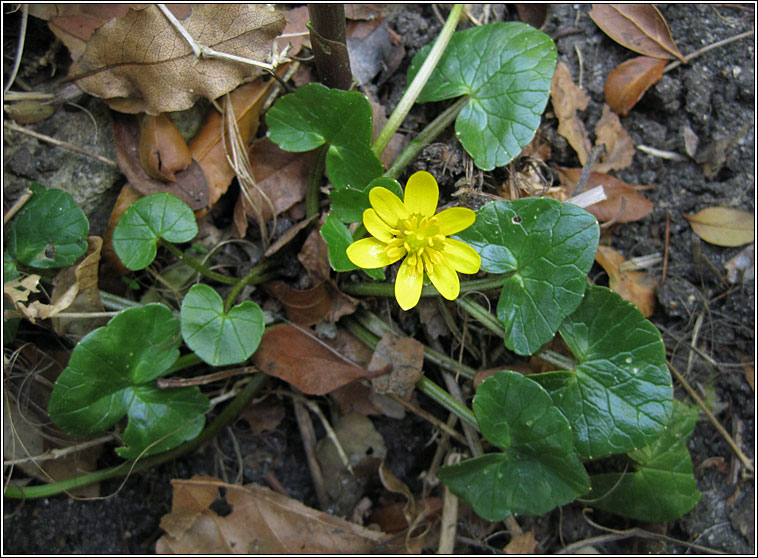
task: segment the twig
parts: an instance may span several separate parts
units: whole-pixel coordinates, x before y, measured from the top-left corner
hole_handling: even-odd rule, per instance
[[[686,160],[687,158],[678,153],[669,151],[662,150],[641,144],[634,146],[641,151],[648,154],[661,158],[669,160],[680,161]]]
[[[29,462],[38,462],[57,459],[65,456],[92,447],[109,442],[117,438],[111,433],[95,439],[79,443],[63,448],[54,448],[36,456],[29,456],[22,458],[4,461],[2,466],[16,465]]]
[[[44,93],[33,91],[29,92],[7,91],[3,98],[3,102],[21,101],[44,100],[50,100],[55,98],[55,94],[49,93]]]
[[[752,36],[755,30],[751,30],[726,39],[725,39],[704,47],[684,57],[685,62],[689,62],[693,59],[711,50],[725,45],[738,40]],[[665,73],[678,67],[683,62],[677,60],[665,67],[663,72]]]
[[[189,378],[159,378],[157,381],[157,387],[161,389],[191,386],[204,385],[231,377],[259,372],[257,368],[253,366],[246,366],[248,367],[233,368],[205,375]]]
[[[754,473],[754,467],[751,461],[742,451],[733,439],[707,407],[697,393],[687,382],[682,375],[671,363],[667,361],[668,366],[677,379],[691,397],[703,411],[719,432],[725,439],[730,446],[743,463],[750,473]]]
[[[579,207],[585,208],[600,202],[607,200],[607,197],[604,190],[604,186],[600,185],[580,194],[574,196],[566,200],[565,203],[570,203]]]
[[[319,504],[322,510],[327,510],[330,501],[325,489],[325,485],[323,475],[315,453],[316,440],[315,433],[310,417],[302,401],[293,397],[293,403],[296,417],[306,455],[307,461],[313,482]]]
[[[350,461],[343,447],[330,423],[326,418],[321,410],[316,403],[304,398],[304,402],[309,409],[319,418],[329,438],[333,443],[344,466],[352,474],[354,474]]]
[[[437,554],[444,555],[453,553],[456,534],[456,530],[458,517],[458,498],[451,492],[447,486],[444,486],[442,515],[440,525],[440,533]],[[445,465],[452,465],[458,463],[462,457],[460,453],[451,452],[445,461]]]
[[[579,88],[582,88],[583,76],[583,60],[580,49],[578,43],[574,43],[574,48],[577,55],[579,68],[578,84]]]
[[[23,52],[28,19],[28,4],[21,4],[22,14],[21,27],[20,31],[17,50],[14,61],[14,65],[10,76],[8,82],[4,88],[3,94],[5,96],[15,80],[19,69]]]
[[[21,195],[17,201],[14,204],[8,211],[4,217],[4,225],[8,223],[12,218],[25,204],[32,196],[33,192],[27,188]]]
[[[37,139],[51,143],[55,145],[78,153],[98,160],[101,162],[113,167],[118,168],[118,164],[114,161],[105,157],[85,150],[77,146],[31,130],[17,125],[16,124],[6,120],[3,124],[9,129],[35,137]]]
[[[573,192],[573,196],[576,196],[584,190],[589,180],[592,169],[599,158],[605,154],[606,150],[605,144],[601,142],[601,144],[593,146],[583,167],[578,180],[576,187]]]

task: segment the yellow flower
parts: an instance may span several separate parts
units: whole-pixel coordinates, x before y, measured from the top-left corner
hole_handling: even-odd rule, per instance
[[[449,208],[435,215],[439,194],[437,182],[429,172],[420,171],[413,174],[408,180],[403,201],[385,187],[375,187],[369,193],[369,200],[372,207],[363,212],[363,224],[372,236],[353,242],[347,249],[347,256],[358,267],[372,269],[387,266],[405,257],[398,272],[395,284],[395,296],[403,311],[413,308],[419,301],[423,284],[424,271],[441,295],[452,301],[459,295],[460,285],[457,272],[472,274],[478,272],[481,264],[480,256],[471,246],[447,236],[460,232],[473,224],[476,217],[475,212],[468,208],[458,207]]]

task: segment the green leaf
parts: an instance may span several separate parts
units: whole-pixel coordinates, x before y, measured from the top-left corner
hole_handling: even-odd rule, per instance
[[[527,198],[514,201],[503,200],[489,203],[478,211],[475,224],[456,236],[477,250],[482,258],[482,270],[493,274],[512,273],[505,281],[497,308],[497,318],[505,325],[505,343],[508,348],[521,355],[532,354],[553,337],[564,318],[573,312],[581,301],[586,285],[586,276],[593,263],[599,236],[599,229],[596,218],[579,207],[547,198]]]
[[[150,265],[156,256],[158,238],[175,243],[187,242],[197,235],[198,229],[193,211],[187,204],[175,196],[165,193],[157,193],[139,199],[132,204],[123,215],[113,232],[113,246],[118,256],[126,267],[131,270],[140,270]]]
[[[223,302],[219,294],[208,285],[198,284],[192,287],[182,301],[181,314],[181,331],[186,344],[201,358],[210,365],[217,366],[241,363],[248,359],[258,347],[265,327],[263,312],[257,304],[251,301],[246,301],[225,312]]]
[[[367,187],[361,190],[351,187],[347,187],[340,190],[333,190],[330,194],[332,211],[343,223],[353,223],[362,221],[363,212],[370,207],[369,197],[369,193],[372,188],[380,186],[390,190],[403,200],[404,195],[402,187],[396,180],[386,177],[379,177],[372,180]]]
[[[285,151],[298,152],[309,151],[324,145],[328,145],[325,163],[327,175],[336,190],[349,186],[362,191],[373,179],[384,173],[383,165],[371,149],[372,113],[370,102],[362,93],[330,89],[320,84],[311,83],[279,99],[269,110],[266,117],[269,138]]]
[[[500,22],[455,32],[439,63],[418,98],[418,102],[440,101],[466,95],[471,98],[456,118],[455,128],[458,139],[480,169],[489,171],[496,167],[505,165],[515,158],[532,139],[541,122],[541,117],[549,97],[551,82],[556,63],[556,48],[550,36],[525,24],[517,22]],[[430,46],[418,51],[408,71],[409,84],[429,54]]]
[[[165,305],[150,304],[122,311],[105,326],[97,329],[81,339],[73,351],[68,365],[57,380],[51,395],[48,411],[53,422],[67,432],[77,435],[90,435],[109,429],[125,415],[129,414],[129,422],[123,437],[126,446],[116,450],[124,458],[136,457],[149,447],[145,456],[170,449],[196,436],[204,424],[204,414],[210,406],[208,399],[195,387],[159,391],[154,380],[166,373],[179,356],[180,335],[179,322]]]
[[[671,420],[661,437],[650,445],[627,454],[634,463],[634,472],[602,474],[591,476],[592,490],[587,497],[591,502],[592,507],[649,522],[662,522],[677,519],[691,510],[701,498],[694,479],[692,462],[685,442],[695,427],[698,410],[675,400]]]
[[[58,189],[47,190],[41,184],[33,183],[30,187],[33,195],[14,219],[8,231],[7,250],[16,261],[34,268],[58,268],[71,265],[86,252],[89,223],[83,212],[75,203],[70,194]]]
[[[512,513],[527,514],[543,514],[555,507],[568,503],[589,490],[589,479],[573,448],[571,431],[567,420],[555,406],[547,392],[538,384],[516,372],[502,371],[480,384],[473,402],[473,408],[483,434],[492,444],[506,451],[499,453],[492,453],[464,461],[456,465],[441,468],[438,475],[454,494],[472,507],[478,515],[491,521],[500,521]]]
[[[360,269],[348,259],[346,252],[346,248],[355,240],[344,223],[330,212],[327,216],[320,230],[320,234],[327,244],[329,261],[333,270],[340,272]],[[384,269],[363,269],[364,272],[374,279],[379,280],[385,279]]]
[[[588,288],[581,304],[561,325],[560,334],[578,362],[574,371],[554,372],[529,376],[550,390],[550,395],[569,420],[573,428],[575,445],[580,455],[588,459],[630,451],[651,443],[660,436],[669,420],[672,406],[673,389],[665,358],[665,349],[660,333],[652,323],[645,319],[636,306],[605,287],[594,286]],[[556,382],[557,377],[561,377],[563,382]]]

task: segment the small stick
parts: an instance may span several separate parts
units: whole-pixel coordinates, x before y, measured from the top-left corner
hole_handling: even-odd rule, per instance
[[[159,378],[157,381],[157,387],[160,389],[190,386],[204,385],[239,375],[249,374],[259,372],[257,368],[253,366],[246,366],[248,367],[235,368],[224,370],[209,374],[190,378]]]
[[[667,211],[666,218],[665,241],[665,245],[662,270],[661,286],[663,286],[666,280],[669,249],[670,225],[670,221],[671,219],[669,210]]]
[[[581,52],[578,43],[574,43],[574,48],[577,55],[579,67],[578,86],[582,89],[583,73],[583,60]]]
[[[711,50],[725,45],[738,40],[752,36],[755,30],[751,30],[726,39],[725,39],[704,47],[684,57],[685,61],[689,62],[693,59]],[[663,72],[665,73],[677,67],[683,63],[681,61],[677,60],[665,67]]]
[[[687,382],[679,371],[669,362],[667,362],[669,368],[694,401],[696,402],[719,432],[725,439],[730,446],[743,463],[750,473],[754,473],[754,467],[750,460],[742,451],[733,439],[707,407],[697,393]]]
[[[440,525],[440,533],[437,554],[445,555],[453,553],[456,534],[458,515],[458,498],[451,492],[447,486],[444,486],[442,515]],[[452,465],[458,463],[462,456],[458,453],[454,452],[449,454],[445,462],[446,465]]]
[[[33,192],[27,188],[21,195],[19,198],[9,210],[4,217],[4,225],[8,223],[12,218],[25,204],[32,196]]]
[[[92,447],[109,442],[117,438],[112,433],[95,439],[79,443],[63,448],[57,448],[49,450],[37,456],[28,456],[24,458],[3,461],[3,466],[14,465],[30,462],[38,462],[57,459],[76,452]]]
[[[293,403],[296,417],[306,455],[307,461],[313,482],[319,504],[322,510],[327,510],[330,501],[325,489],[323,474],[315,454],[316,438],[311,420],[303,402],[293,397]]]
[[[62,141],[52,137],[24,128],[6,120],[3,124],[9,129],[35,137],[37,139],[51,143],[55,145],[87,156],[96,159],[105,164],[118,168],[118,164],[114,161],[103,156],[87,151],[82,148],[67,142]]]
[[[321,410],[315,402],[305,399],[304,401],[308,408],[317,415],[326,431],[327,435],[333,443],[344,466],[352,474],[354,474],[350,461],[335,432],[328,420],[326,418]]]
[[[599,158],[605,154],[606,150],[605,143],[593,146],[583,167],[575,189],[574,188],[573,196],[575,197],[584,190],[589,180],[592,169]]]

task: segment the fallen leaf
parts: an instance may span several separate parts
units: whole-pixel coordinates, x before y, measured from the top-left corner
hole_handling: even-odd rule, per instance
[[[591,172],[585,191],[598,186],[603,186],[607,199],[584,208],[602,222],[612,221],[616,223],[623,223],[637,221],[648,215],[652,210],[654,204],[636,191],[638,187],[634,187],[608,174],[596,172]],[[559,177],[566,186],[567,194],[572,194],[581,173],[582,169],[573,169],[559,168]]]
[[[544,3],[516,3],[515,6],[518,14],[521,21],[528,24],[537,29],[541,28],[545,21],[549,5]]]
[[[264,253],[265,257],[270,257],[292,241],[295,237],[315,219],[317,215],[315,215],[307,219],[304,219],[288,228],[275,242],[268,247]]]
[[[754,260],[755,246],[752,244],[742,250],[735,256],[727,261],[724,266],[727,272],[727,280],[733,284],[740,283],[744,284],[753,281],[755,276],[755,269]]]
[[[312,284],[329,278],[331,269],[328,257],[328,249],[326,243],[321,236],[318,231],[323,222],[320,222],[309,235],[304,243],[302,248],[298,255],[298,259],[305,269]]]
[[[598,27],[615,41],[629,49],[644,55],[656,58],[669,59],[677,58],[685,64],[686,61],[678,49],[671,34],[668,24],[658,9],[653,4],[594,4],[589,14]]]
[[[38,284],[41,279],[41,275],[30,275],[26,277],[20,277],[16,279],[4,282],[4,297],[8,297],[16,310],[21,316],[25,317],[34,323],[37,316],[35,312],[30,311],[26,304],[31,294],[39,292]]]
[[[249,405],[240,413],[240,417],[247,422],[252,432],[257,435],[267,431],[273,431],[279,426],[286,416],[286,410],[282,402],[277,400],[273,402],[265,401]]]
[[[655,304],[655,294],[656,282],[648,273],[632,271],[620,271],[619,266],[626,261],[621,253],[607,246],[599,245],[595,258],[598,263],[609,274],[609,287],[623,298],[635,304],[646,318],[652,315]]]
[[[192,156],[188,147],[181,134],[167,114],[162,113],[158,115],[143,115],[140,119],[140,131],[138,151],[139,157],[143,167],[149,176],[157,180],[175,182],[175,172],[183,170],[191,164]]]
[[[701,210],[694,215],[683,215],[689,222],[694,232],[702,239],[714,245],[732,247],[748,244],[754,241],[754,232],[755,219],[754,214],[728,207],[712,207]]]
[[[539,554],[539,544],[535,538],[532,529],[523,533],[513,536],[510,542],[506,546],[504,550],[506,554],[515,554],[519,555],[528,554]]]
[[[408,524],[404,514],[406,504],[402,502],[395,502],[375,509],[371,515],[371,522],[376,524],[381,528],[383,532],[392,533],[398,533],[408,529]],[[432,522],[438,518],[442,509],[442,498],[438,497],[431,497],[419,500],[417,505],[425,514],[425,520]]]
[[[606,148],[605,154],[594,167],[594,171],[605,173],[611,170],[617,170],[625,168],[631,165],[635,151],[633,141],[622,125],[617,115],[612,112],[609,106],[605,103],[602,115],[595,128],[596,145],[604,144]]]
[[[166,192],[180,198],[194,210],[202,209],[208,207],[209,199],[208,184],[201,168],[194,159],[187,169],[176,173],[174,183],[163,182],[150,177],[142,166],[138,152],[140,130],[136,118],[133,116],[111,111],[111,125],[117,161],[121,170],[127,178],[130,185],[141,194],[146,195],[161,192]]]
[[[755,372],[753,366],[745,366],[743,369],[745,378],[752,391],[754,391]]]
[[[374,376],[378,373],[362,369],[347,361],[326,345],[315,339],[315,335],[310,335],[291,325],[277,325],[266,331],[258,348],[252,358],[255,365],[265,373],[279,378],[293,385],[305,393],[312,395],[323,395],[355,379]]]
[[[604,89],[605,93],[605,100],[614,112],[625,116],[642,97],[649,88],[660,80],[667,62],[666,60],[644,56],[639,56],[626,61],[615,67],[607,76]]]
[[[391,535],[368,529],[329,514],[309,508],[299,502],[256,484],[242,486],[224,483],[220,480],[198,477],[187,480],[173,479],[174,497],[171,512],[162,518],[161,526],[167,533],[156,542],[156,553],[195,554],[345,554],[350,555],[406,552],[401,541],[394,541]],[[208,507],[218,496],[219,488],[225,489],[225,499],[233,511],[222,517]]]
[[[149,114],[186,110],[202,97],[212,100],[232,90],[258,70],[248,64],[195,56],[191,47],[176,28],[169,24],[164,14],[153,4],[143,9],[130,11],[123,17],[107,21],[94,32],[88,41],[86,51],[72,66],[70,75],[85,92],[104,99],[115,110],[131,113],[145,112]],[[190,15],[180,21],[187,33],[199,43],[224,53],[264,62],[271,53],[271,42],[285,27],[284,16],[272,8],[261,4],[195,4]]]
[[[572,79],[568,67],[562,62],[558,62],[551,84],[551,94],[552,104],[555,114],[559,121],[558,133],[565,138],[576,152],[581,164],[584,165],[587,160],[591,147],[584,125],[581,120],[577,117],[576,112],[587,108],[589,101],[589,97],[583,89],[575,85]]]
[[[395,44],[386,22],[376,25],[372,22],[362,22],[358,25],[370,30],[368,35],[360,38],[354,31],[359,27],[354,25],[346,41],[349,52],[350,64],[353,75],[360,85],[369,84],[381,71],[383,76],[394,71],[399,63],[404,59],[405,49],[402,44]]]
[[[397,337],[390,333],[386,333],[379,341],[367,370],[379,371],[390,367],[390,373],[371,379],[373,389],[380,394],[393,394],[405,400],[411,399],[416,383],[423,375],[424,345],[415,339],[407,337]]]
[[[291,287],[281,280],[268,282],[265,286],[266,290],[277,298],[284,306],[289,320],[299,325],[307,327],[314,325],[324,319],[331,309],[332,305],[332,299],[326,282],[322,281],[309,289],[301,290]]]

